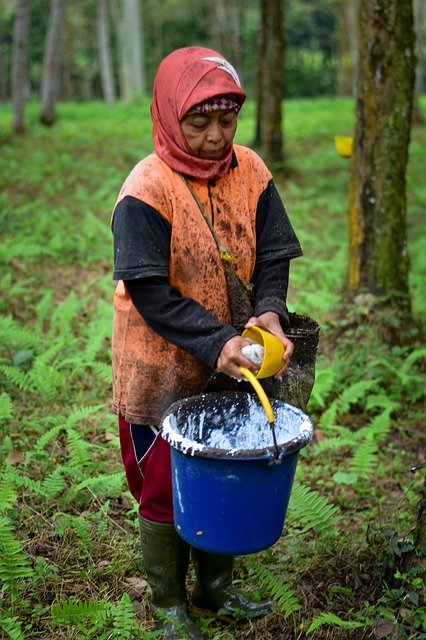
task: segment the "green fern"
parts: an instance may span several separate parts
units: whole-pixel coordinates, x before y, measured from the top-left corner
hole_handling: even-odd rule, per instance
[[[296,595],[294,588],[288,583],[282,581],[279,576],[275,575],[267,568],[256,560],[252,558],[247,561],[248,566],[259,576],[266,588],[276,602],[279,609],[282,614],[286,618],[301,609],[301,605]]]
[[[330,503],[315,490],[310,490],[295,480],[291,493],[287,519],[289,528],[297,530],[298,533],[305,533],[312,530],[321,535],[330,534],[334,534],[339,520],[338,512],[338,508]]]
[[[99,613],[107,614],[109,617],[111,610],[111,605],[108,603],[100,601],[83,601],[75,599],[70,599],[69,601],[60,603],[54,603],[51,607],[52,620],[55,624],[62,625],[66,625],[82,623],[95,620]]]
[[[91,537],[90,528],[87,522],[80,517],[67,514],[60,516],[55,527],[54,534],[62,538],[68,530],[73,531],[77,538],[80,539],[84,548],[88,553],[92,547],[93,542]]]
[[[11,397],[6,392],[0,393],[0,423],[8,420],[12,417],[13,413],[13,406]]]
[[[331,625],[336,626],[340,628],[353,629],[360,628],[364,628],[367,626],[365,621],[361,622],[353,621],[346,621],[342,619],[338,616],[330,612],[324,612],[314,618],[306,632],[307,635],[311,633],[321,626],[326,625]]]
[[[316,371],[315,378],[315,382],[309,402],[309,408],[322,408],[325,406],[325,402],[332,389],[335,382],[335,372],[330,368]]]
[[[112,611],[114,627],[109,638],[117,640],[126,640],[135,636],[134,635],[136,624],[135,614],[131,600],[128,594],[124,593],[119,603],[113,607]]]
[[[368,438],[356,448],[354,455],[349,465],[349,472],[361,478],[368,479],[371,477],[377,465],[378,447],[376,441],[372,438]]]
[[[30,348],[35,346],[37,342],[37,335],[32,330],[23,327],[15,320],[10,316],[0,316],[0,344],[7,345],[8,348]]]
[[[6,633],[9,640],[25,640],[25,637],[20,620],[16,617],[8,617],[7,612],[0,612],[0,630],[2,630]]]
[[[20,542],[14,536],[11,524],[5,516],[0,516],[0,579],[3,584],[3,589],[9,591],[13,594],[17,592],[20,579],[31,577],[34,572],[29,565],[28,557],[23,553]]]
[[[77,495],[84,490],[87,489],[99,497],[104,495],[111,496],[119,495],[122,492],[124,484],[124,477],[122,473],[107,474],[92,478],[87,478],[70,489],[70,494],[73,496]]]
[[[0,513],[8,511],[16,502],[18,497],[13,478],[13,473],[9,473],[9,470],[5,470],[2,475],[0,482]]]

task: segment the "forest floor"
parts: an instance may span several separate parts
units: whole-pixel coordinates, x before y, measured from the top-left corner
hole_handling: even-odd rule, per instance
[[[129,169],[151,146],[147,103],[108,108],[104,105],[61,105],[59,123],[47,130],[36,123],[36,106],[31,107],[29,134],[17,140],[0,133],[1,226],[0,271],[3,287],[0,309],[0,580],[0,638],[7,640],[119,640],[156,638],[138,538],[136,507],[126,487],[119,453],[116,418],[110,413],[110,344],[112,304],[110,213],[118,190]],[[415,542],[420,500],[424,499],[425,457],[425,349],[421,331],[426,315],[424,291],[426,240],[423,233],[426,198],[423,164],[426,127],[418,125],[413,132],[408,179],[408,225],[413,313],[421,329],[413,331],[408,345],[388,345],[389,325],[398,333],[398,314],[385,318],[374,300],[362,298],[348,310],[339,305],[346,266],[346,209],[348,165],[334,153],[333,134],[352,130],[352,105],[350,100],[317,99],[289,102],[286,106],[288,169],[277,182],[305,252],[292,269],[289,302],[291,310],[317,319],[321,325],[315,384],[307,411],[315,426],[314,441],[301,452],[283,536],[271,549],[236,559],[235,586],[257,599],[274,598],[275,612],[259,622],[231,623],[195,615],[207,640],[359,640],[363,639],[426,640],[423,549]],[[240,141],[247,144],[253,123],[250,103],[240,124]],[[5,131],[10,112],[0,107],[0,131]],[[189,592],[195,582],[192,567],[187,580]]]

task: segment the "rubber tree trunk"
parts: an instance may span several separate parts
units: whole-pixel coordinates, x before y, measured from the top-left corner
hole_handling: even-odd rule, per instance
[[[28,89],[28,42],[30,11],[30,0],[18,0],[17,3],[14,23],[13,40],[12,75],[12,128],[15,133],[20,134],[25,132],[25,106]]]
[[[262,120],[260,124],[260,130],[262,137],[262,150],[266,161],[271,164],[282,162],[283,158],[282,113],[282,103],[284,96],[284,29],[283,24],[284,4],[283,0],[261,0],[261,23],[264,33],[261,37],[264,49],[264,57],[260,61],[261,69],[259,75],[259,80],[261,84],[260,95]]]
[[[116,97],[113,70],[111,59],[110,34],[109,28],[107,7],[106,0],[98,0],[98,12],[97,16],[98,28],[98,41],[99,55],[101,67],[101,76],[104,99],[109,104],[114,104]]]
[[[356,121],[349,193],[349,255],[348,290],[350,299],[362,291],[385,298],[385,303],[399,309],[400,317],[410,317],[410,301],[408,285],[409,265],[407,247],[406,216],[406,171],[413,102],[415,67],[413,17],[412,3],[408,0],[360,0],[359,40],[360,64],[356,102]]]
[[[62,58],[65,40],[66,26],[66,22],[67,0],[52,0],[47,33],[44,55],[42,87],[41,93],[42,111],[40,119],[42,123],[49,126],[53,124],[56,118],[56,103],[60,94],[61,68]]]

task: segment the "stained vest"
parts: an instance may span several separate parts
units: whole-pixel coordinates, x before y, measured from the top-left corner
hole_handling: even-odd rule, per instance
[[[176,400],[199,393],[212,371],[194,357],[161,337],[148,326],[132,303],[121,279],[115,289],[112,348],[113,358],[113,410],[133,423],[158,425],[165,410]],[[133,196],[151,207],[171,225],[171,233],[168,275],[170,284],[178,289],[182,295],[193,299],[205,307],[222,323],[230,323],[231,317],[225,277],[222,264],[215,241],[193,196],[179,174],[175,173],[154,153],[141,161],[132,171],[121,189],[117,202],[128,196]],[[191,187],[207,213],[221,242],[236,259],[235,271],[246,284],[250,281],[256,262],[256,212],[259,198],[271,179],[271,175],[261,159],[249,148],[234,145],[238,165],[214,184],[192,180]]]

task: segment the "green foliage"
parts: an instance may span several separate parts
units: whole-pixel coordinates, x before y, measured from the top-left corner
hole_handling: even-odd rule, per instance
[[[2,590],[10,593],[12,597],[16,595],[19,590],[19,585],[22,578],[27,578],[31,577],[33,572],[29,564],[27,556],[23,553],[21,545],[14,535],[12,524],[7,517],[0,515],[0,578],[2,585]]]
[[[280,576],[276,575],[266,567],[252,558],[249,563],[249,567],[255,572],[265,586],[275,601],[280,612],[286,618],[292,615],[302,608],[300,603],[297,597],[295,588],[291,585],[283,581]]]
[[[120,186],[131,166],[151,148],[151,126],[148,118],[149,100],[144,98],[134,104],[109,107],[99,103],[58,106],[60,118],[53,132],[37,126],[38,104],[28,105],[32,133],[15,140],[3,135],[0,162],[2,243],[0,251],[2,290],[0,309],[0,573],[2,584],[0,635],[10,638],[96,639],[157,637],[134,614],[128,582],[143,573],[135,521],[137,506],[127,491],[119,453],[116,417],[110,413],[110,345],[112,305],[110,213]],[[315,441],[301,452],[287,515],[285,534],[269,552],[242,560],[257,579],[260,591],[273,595],[281,614],[282,637],[348,638],[379,615],[395,624],[402,639],[420,640],[421,616],[419,575],[399,565],[415,552],[410,535],[421,489],[417,476],[407,485],[407,471],[419,461],[416,439],[424,419],[420,403],[424,389],[425,348],[419,343],[393,349],[384,343],[363,304],[348,309],[345,319],[333,314],[345,277],[347,256],[346,219],[348,165],[334,154],[333,134],[352,131],[353,101],[325,99],[286,102],[286,141],[289,169],[284,182],[276,180],[305,252],[292,266],[289,295],[291,310],[313,316],[322,326],[315,384],[308,409],[315,426]],[[420,165],[425,142],[423,128],[414,131],[410,151],[409,248],[412,260],[413,307],[419,318],[423,308],[424,244],[420,239],[421,218],[426,202]],[[237,140],[247,144],[252,138],[254,108],[250,101],[241,117]],[[203,620],[206,638],[229,637],[217,621]],[[6,132],[11,110],[0,104],[0,125]],[[338,341],[329,341],[335,327],[340,331]],[[388,508],[397,522],[388,527]],[[145,611],[147,594],[137,595]],[[268,621],[261,629],[270,640]],[[271,634],[279,628],[272,617]],[[235,638],[247,632],[237,628]],[[372,527],[380,524],[380,536]]]
[[[312,530],[319,535],[329,535],[336,534],[339,517],[337,507],[331,504],[322,496],[317,492],[306,487],[295,481],[293,485],[289,506],[289,527],[302,534]]]
[[[347,621],[342,619],[338,616],[330,612],[324,612],[318,616],[313,619],[306,633],[309,635],[313,632],[319,627],[323,625],[331,625],[335,627],[347,629],[365,628],[367,626],[365,621],[361,622],[353,621]]]

